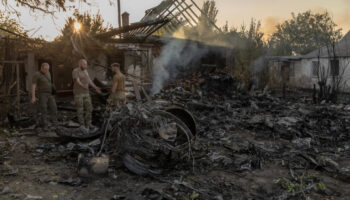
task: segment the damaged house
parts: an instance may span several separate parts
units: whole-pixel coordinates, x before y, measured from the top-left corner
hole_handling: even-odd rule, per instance
[[[95,38],[102,42],[108,47],[115,50],[116,54],[108,55],[108,63],[119,62],[123,71],[129,78],[129,85],[141,84],[142,88],[146,88],[149,92],[154,93],[159,92],[163,85],[181,75],[191,74],[195,69],[202,68],[208,70],[218,68],[226,69],[232,73],[234,64],[233,49],[219,46],[205,44],[197,41],[173,37],[181,27],[197,27],[199,22],[200,17],[206,17],[214,27],[220,30],[203,12],[194,1],[187,1],[167,0],[161,2],[159,5],[146,11],[145,15],[140,22],[129,24],[129,14],[125,12],[122,16],[122,27],[114,29],[108,32],[96,35]]]
[[[269,65],[271,74],[274,80],[278,82],[283,82],[292,87],[308,89],[312,89],[314,86],[318,87],[319,82],[323,81],[340,89],[339,91],[350,92],[350,82],[348,81],[350,78],[350,32],[348,32],[340,41],[332,45],[325,46],[319,49],[317,49],[305,55],[270,57],[269,60]]]
[[[156,93],[169,81],[173,80],[177,76],[189,74],[194,70],[201,68],[204,70],[212,70],[218,67],[232,73],[234,64],[233,49],[225,47],[210,45],[197,41],[187,39],[183,39],[172,37],[181,27],[197,27],[201,17],[210,20],[194,1],[164,0],[157,6],[146,11],[145,15],[139,22],[135,23],[129,24],[129,13],[126,12],[121,15],[121,27],[113,29],[107,32],[94,35],[93,39],[98,40],[102,46],[97,47],[101,53],[97,56],[93,58],[87,58],[82,46],[81,47],[76,37],[72,36],[71,41],[75,52],[88,60],[89,66],[88,70],[92,79],[97,79],[102,85],[108,85],[108,68],[111,63],[117,62],[121,64],[121,69],[128,76],[127,90],[130,91],[129,95],[133,96],[136,84],[150,93]],[[51,71],[53,81],[57,87],[58,93],[70,93],[72,88],[71,72],[76,67],[77,63],[72,63],[68,66],[64,65],[58,61],[54,60],[47,60],[30,51],[23,62],[27,63],[25,71],[26,86],[25,87],[26,92],[30,92],[30,85],[33,74],[38,70],[41,63],[47,62],[52,66]],[[220,31],[214,22],[209,21],[212,27]],[[105,49],[112,50],[107,52]]]

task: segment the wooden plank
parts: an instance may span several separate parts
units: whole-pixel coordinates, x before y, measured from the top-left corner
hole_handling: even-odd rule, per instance
[[[182,15],[193,28],[194,26],[191,22],[182,11]],[[174,3],[175,6],[177,4],[175,3],[179,3],[175,0]],[[184,9],[182,5],[180,4],[179,4],[182,9]],[[178,8],[178,11],[181,12],[181,9]],[[187,11],[187,10],[185,12],[189,13]]]
[[[148,37],[161,28],[166,24],[169,22],[167,22],[159,25],[146,35],[143,39],[146,40]],[[190,9],[190,7],[193,5],[189,6],[184,10],[183,11],[178,13],[173,17],[168,21],[170,22],[175,18],[185,11],[185,10]],[[171,14],[169,12],[166,17],[167,17]],[[174,8],[175,9],[177,9],[179,5]]]
[[[197,24],[197,22],[191,14],[186,10],[185,11],[187,14],[188,14],[195,24]],[[176,2],[181,5],[180,6],[183,10],[186,8],[181,4],[184,3],[184,1],[180,2],[177,1],[179,0],[175,0],[175,2]]]
[[[202,10],[193,0],[191,0],[191,1],[199,11],[200,11],[203,16],[207,18],[208,22],[212,24],[221,34],[222,32],[222,30],[218,27],[217,26],[203,11]]]
[[[135,94],[137,100],[140,101],[141,99],[141,97],[138,85],[136,81],[137,80],[132,80],[133,85]]]
[[[141,86],[143,92],[146,97],[147,101],[151,101],[152,99],[151,98],[145,90],[143,86]]]

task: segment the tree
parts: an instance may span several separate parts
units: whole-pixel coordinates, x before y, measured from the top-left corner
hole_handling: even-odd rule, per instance
[[[27,7],[34,11],[38,11],[37,10],[41,11],[45,13],[49,13],[53,14],[54,10],[57,10],[55,9],[66,11],[66,1],[68,0],[14,0],[14,2],[15,2],[17,6],[22,6]],[[9,0],[1,0],[1,3],[9,10],[11,10],[11,7],[9,5]],[[86,0],[85,0],[79,0],[77,1],[86,2]],[[69,0],[69,2],[73,2],[77,0]],[[17,12],[16,10],[13,11]]]
[[[102,44],[93,37],[96,34],[105,32],[111,29],[111,27],[109,24],[105,25],[103,19],[100,14],[92,15],[88,13],[81,14],[76,11],[72,16],[67,19],[63,29],[61,31],[61,35],[59,36],[52,42],[43,47],[45,51],[40,50],[42,57],[52,59],[65,65],[73,64],[77,59],[82,58],[94,58],[98,56],[104,48]],[[81,29],[76,33],[74,27],[75,23],[81,23]]]
[[[24,39],[28,35],[26,33],[20,25],[17,20],[16,20],[12,18],[8,15],[3,12],[0,11],[0,60],[3,59],[9,59],[14,49],[18,47],[23,47],[28,44],[26,44],[20,39]],[[12,57],[14,56],[13,54]]]
[[[252,19],[249,27],[242,25],[240,30],[233,28],[228,32],[224,36],[225,43],[229,44],[232,48],[236,49],[235,58],[235,66],[234,73],[235,77],[246,85],[246,89],[251,84],[253,76],[254,75],[262,70],[263,66],[255,66],[253,61],[255,61],[266,53],[266,45],[262,39],[264,35],[261,29],[261,25],[260,21]],[[261,68],[261,70],[257,70],[257,68]]]
[[[211,0],[210,1],[208,0],[203,3],[202,9],[203,13],[201,13],[201,14],[198,21],[198,29],[199,33],[204,34],[204,33],[213,31],[213,28],[212,23],[216,24],[217,20],[218,9],[217,9],[215,1]]]
[[[4,12],[0,11],[0,28],[4,29],[2,30],[0,30],[0,35],[3,36],[14,36],[14,35],[10,33],[11,32],[18,34],[24,34],[25,36],[25,33],[23,29],[19,24],[18,21],[12,18]],[[6,31],[4,30],[8,30]]]
[[[0,11],[0,60],[16,60],[21,59],[20,52],[22,52],[32,45],[34,40],[28,39],[26,33],[20,25],[17,20],[14,19],[4,12]],[[10,63],[2,64],[0,62],[0,90],[8,93],[10,86],[15,80],[14,71],[15,73],[15,68]]]
[[[274,55],[291,55],[295,53],[298,54],[306,54],[316,49],[329,44],[336,42],[342,38],[341,29],[336,28],[337,26],[328,12],[320,13],[314,13],[310,11],[306,11],[306,12],[296,15],[292,12],[292,19],[287,20],[281,24],[277,25],[277,30],[272,36],[270,42],[270,46],[272,47]]]

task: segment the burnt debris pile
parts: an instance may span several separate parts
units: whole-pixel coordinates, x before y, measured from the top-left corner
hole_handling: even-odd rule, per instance
[[[194,191],[204,198],[228,199],[237,198],[284,199],[296,199],[306,196],[313,198],[324,196],[343,196],[350,181],[350,144],[349,106],[343,105],[315,105],[293,100],[282,99],[271,96],[266,92],[247,93],[239,91],[239,86],[233,78],[223,73],[198,73],[182,79],[168,86],[153,97],[153,101],[145,103],[130,103],[113,114],[109,120],[104,149],[108,154],[120,156],[125,166],[134,173],[141,175],[150,175],[161,178],[165,188],[159,195],[164,196],[175,196],[168,189],[176,184],[181,195]],[[339,181],[340,186],[333,183]]]
[[[178,159],[171,159],[175,157],[179,158],[188,151],[195,134],[195,123],[190,113],[180,107],[172,105],[168,102],[162,101],[153,101],[145,104],[129,103],[121,109],[117,110],[111,114],[105,125],[105,130],[104,141],[103,147],[109,155],[116,155],[122,159],[123,163],[128,169],[137,174],[142,175],[150,174],[155,175],[161,174],[164,170],[170,166],[170,162]],[[192,121],[185,121],[180,117],[184,117]]]
[[[273,96],[266,91],[259,92],[255,91],[245,92],[240,91],[241,86],[230,76],[223,72],[208,71],[195,73],[170,84],[149,100],[142,102],[130,101],[124,106],[110,113],[104,112],[103,103],[99,104],[94,112],[94,120],[101,121],[101,132],[87,136],[76,135],[75,113],[69,101],[59,102],[61,124],[53,137],[48,137],[48,133],[40,133],[47,139],[41,138],[40,143],[32,144],[24,149],[42,162],[56,164],[64,162],[71,166],[71,178],[64,178],[57,183],[77,187],[90,183],[83,178],[76,176],[76,170],[80,176],[94,177],[98,174],[103,174],[102,178],[92,179],[98,183],[108,180],[116,188],[101,188],[115,194],[112,199],[340,199],[350,197],[350,113],[350,106],[341,104],[310,104],[296,98],[284,99]],[[19,145],[17,151],[23,147],[16,141],[36,134],[34,128],[27,128],[14,132],[7,132],[12,138],[0,144],[0,163],[6,163],[11,156],[15,159],[14,146]],[[7,173],[13,173],[6,168],[1,170]],[[76,162],[78,157],[78,170]]]

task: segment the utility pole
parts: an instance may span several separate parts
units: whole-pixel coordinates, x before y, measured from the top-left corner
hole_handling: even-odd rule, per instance
[[[118,23],[120,29],[121,27],[121,13],[120,0],[117,0],[118,12]],[[120,33],[119,37],[120,35],[120,39],[122,35]]]

